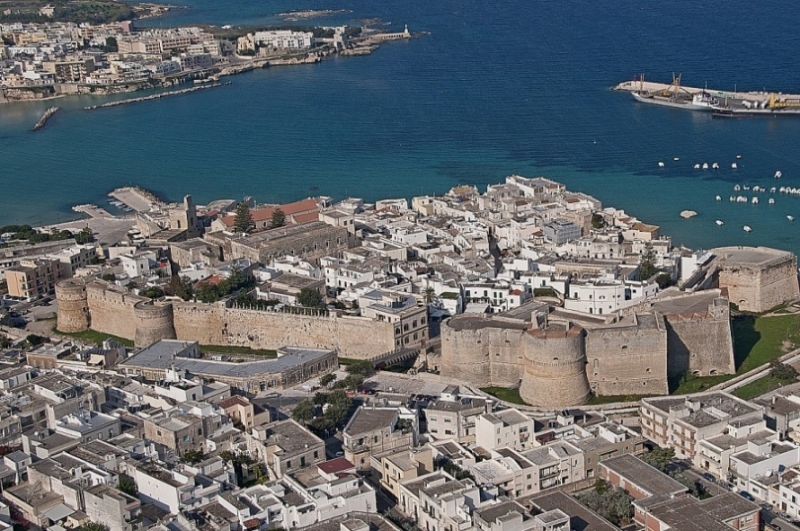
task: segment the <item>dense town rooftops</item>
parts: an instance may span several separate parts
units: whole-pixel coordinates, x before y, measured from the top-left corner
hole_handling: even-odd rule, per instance
[[[264,435],[263,440],[265,446],[277,445],[282,450],[281,457],[286,458],[306,452],[308,448],[314,445],[323,445],[322,441],[318,438],[291,419],[271,423],[263,428]]]
[[[702,501],[690,496],[675,498],[663,501],[648,508],[649,513],[666,524],[673,531],[694,531],[700,529],[704,531],[730,531],[731,527],[725,521],[751,514],[759,510],[758,506],[731,492],[724,492]]]

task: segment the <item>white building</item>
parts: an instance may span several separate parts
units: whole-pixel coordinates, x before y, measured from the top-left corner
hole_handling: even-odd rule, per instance
[[[492,450],[506,447],[520,451],[535,447],[534,428],[534,423],[533,419],[524,415],[516,409],[508,409],[480,415],[475,422],[475,440],[476,444],[487,450]]]

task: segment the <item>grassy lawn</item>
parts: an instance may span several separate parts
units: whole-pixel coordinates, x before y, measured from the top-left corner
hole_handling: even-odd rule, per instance
[[[66,333],[59,331],[53,326],[53,332],[61,335],[70,337],[86,343],[92,343],[100,346],[107,339],[112,339],[126,346],[133,347],[133,341],[109,334],[99,332],[92,330],[88,330],[83,332],[73,333]]]
[[[786,383],[778,379],[768,375],[737,389],[731,393],[738,397],[747,400],[754,398],[763,394],[777,389]]]
[[[519,389],[511,389],[499,387],[485,387],[480,390],[499,399],[511,403],[521,405],[528,405],[520,398]]]
[[[691,377],[683,381],[671,394],[685,394],[699,392],[743,374],[771,361],[787,352],[783,348],[785,342],[794,345],[800,345],[800,315],[786,315],[767,317],[759,317],[748,315],[735,317],[732,323],[732,329],[734,341],[734,353],[736,368],[736,374],[730,375],[720,375],[704,377]],[[741,388],[748,388],[756,383]]]
[[[204,353],[236,354],[242,354],[258,356],[266,358],[276,358],[278,353],[274,350],[262,349],[252,349],[248,347],[227,346],[207,345],[200,345],[200,351]]]

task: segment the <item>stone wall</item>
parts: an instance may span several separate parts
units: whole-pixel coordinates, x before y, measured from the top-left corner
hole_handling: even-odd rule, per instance
[[[667,353],[667,330],[662,316],[649,316],[657,326],[639,326],[639,322],[629,326],[618,326],[606,329],[589,330],[586,342],[587,359],[586,372],[592,391],[599,396],[639,395],[646,394],[668,394]]]
[[[172,303],[144,302],[139,302],[134,305],[134,312],[137,322],[134,339],[134,345],[138,348],[144,348],[164,339],[176,339],[173,309]]]
[[[363,359],[394,350],[394,328],[391,323],[356,317],[316,316],[230,308],[220,306],[190,303],[176,303],[174,308],[177,339],[197,341],[201,344],[228,346],[243,346],[258,349],[276,349],[286,346],[331,349],[339,350],[340,356]]]
[[[97,282],[87,285],[87,297],[91,318],[91,326],[93,330],[131,340],[135,338],[137,321],[134,311],[134,304],[146,301],[150,299],[111,289],[105,284]]]
[[[520,389],[520,395],[523,400],[530,404],[546,407],[560,408],[584,404],[589,400],[590,390],[585,367],[586,363],[585,332],[582,327],[569,323],[557,325],[550,325],[546,330],[534,329],[525,334],[523,341],[524,349],[523,374]]]
[[[716,319],[711,316],[702,319],[695,316],[667,315],[668,341],[669,379],[680,378],[687,370],[699,376],[704,376],[720,374],[730,374],[735,372],[735,365],[731,327],[729,319]]]
[[[721,248],[712,251],[719,256],[719,270],[718,279],[719,287],[727,289],[730,301],[738,305],[740,310],[761,313],[799,296],[797,262],[796,256],[790,253],[764,248]],[[744,260],[752,256],[756,256],[749,262]]]
[[[57,315],[57,329],[62,332],[69,333],[73,333],[82,332],[88,330],[90,325],[90,315],[87,297],[87,292],[85,283],[79,280],[70,279],[59,282],[56,286],[56,296],[59,301]]]

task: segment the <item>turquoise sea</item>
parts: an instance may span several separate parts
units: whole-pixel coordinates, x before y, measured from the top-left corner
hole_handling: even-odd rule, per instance
[[[512,173],[549,176],[663,228],[677,243],[699,248],[733,243],[769,245],[800,252],[800,196],[777,195],[772,207],[763,193],[759,205],[729,203],[734,184],[800,187],[800,119],[716,119],[708,115],[635,104],[628,94],[611,92],[608,87],[644,71],[651,80],[669,81],[673,72],[682,72],[684,84],[728,89],[800,92],[800,32],[796,32],[800,3],[774,2],[757,6],[743,0],[677,1],[660,3],[520,0],[481,2],[458,0],[279,0],[177,0],[185,6],[167,17],[146,22],[151,25],[276,23],[275,13],[300,9],[344,9],[350,12],[314,22],[333,24],[378,17],[390,28],[430,32],[422,39],[387,44],[371,56],[339,58],[317,65],[266,69],[230,78],[232,85],[178,97],[88,112],[82,108],[102,100],[88,97],[59,100],[63,110],[38,134],[28,131],[50,102],[0,106],[0,224],[53,222],[71,217],[70,205],[86,202],[104,203],[109,190],[132,182],[174,198],[191,192],[199,203],[221,197],[255,196],[259,201],[287,201],[314,194],[375,198],[441,193],[460,182],[484,186]],[[692,170],[695,162],[720,162],[719,171]],[[687,222],[678,216],[683,208],[700,214]],[[780,182],[771,178],[777,169],[784,173]],[[739,170],[729,169],[737,153]],[[749,235],[741,230],[745,223],[754,229]],[[794,225],[785,218],[790,214],[799,218]]]

